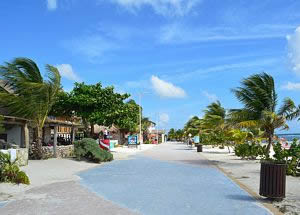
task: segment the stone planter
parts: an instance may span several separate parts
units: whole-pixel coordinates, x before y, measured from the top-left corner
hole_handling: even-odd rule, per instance
[[[259,194],[262,196],[270,198],[279,199],[279,200],[285,198],[286,184],[286,164],[278,164],[270,162],[262,162],[261,164],[260,179],[260,187]]]
[[[197,152],[202,152],[203,150],[203,145],[202,144],[198,144],[197,147]]]

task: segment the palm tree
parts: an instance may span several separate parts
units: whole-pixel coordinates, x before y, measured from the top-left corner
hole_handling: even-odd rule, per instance
[[[204,117],[201,121],[201,129],[202,137],[209,136],[209,138],[204,138],[208,140],[213,144],[217,144],[217,145],[221,144],[223,148],[226,141],[227,143],[229,128],[230,130],[230,126],[227,122],[226,110],[225,109],[221,104],[219,101],[216,101],[207,106],[207,107],[204,111],[205,114]]]
[[[193,135],[191,136],[195,136],[198,135],[200,131],[200,127],[201,121],[197,116],[195,116],[188,120],[189,121],[185,124],[184,128],[184,132],[186,135],[191,134]]]
[[[259,127],[263,132],[264,130],[264,135],[268,140],[267,152],[269,153],[270,148],[272,144],[275,130],[279,128],[288,129],[285,115],[291,111],[291,105],[288,104],[289,100],[285,100],[283,105],[276,113],[277,101],[277,94],[275,90],[275,85],[274,80],[272,76],[265,73],[256,74],[242,80],[241,87],[232,90],[237,98],[244,106],[242,109],[235,109],[230,111],[231,121],[236,122],[238,127],[243,127],[248,128]]]
[[[142,125],[143,137],[143,141],[148,141],[149,127],[150,127],[152,123],[148,117],[143,117],[142,120]]]
[[[61,77],[57,68],[50,65],[46,65],[47,79],[43,78],[38,67],[35,62],[27,58],[17,58],[10,63],[5,63],[5,65],[0,67],[0,79],[5,83],[0,86],[0,105],[8,110],[11,115],[28,119],[34,123],[36,129],[37,143],[38,158],[42,158],[42,129],[53,104],[54,104],[57,94],[60,89],[60,83]]]

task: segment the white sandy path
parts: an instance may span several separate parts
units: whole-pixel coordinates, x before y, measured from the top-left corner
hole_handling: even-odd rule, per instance
[[[75,174],[81,171],[100,166],[101,164],[90,163],[83,161],[78,161],[71,159],[50,159],[46,160],[30,160],[28,165],[21,168],[29,177],[31,184],[29,185],[16,185],[5,183],[0,183],[0,201],[11,199],[22,198],[22,194],[26,191],[30,189],[58,182],[72,181],[76,181],[81,178]],[[153,145],[142,145],[141,148],[136,148],[120,147],[116,148],[112,151],[115,160],[126,159],[130,156],[149,149],[155,146]]]
[[[235,179],[239,181],[245,185],[258,195],[259,195],[260,168],[260,160],[242,160],[234,155],[234,153],[229,154],[227,148],[223,149],[219,149],[218,147],[213,148],[210,146],[204,146],[202,155],[208,159],[212,161],[228,173]],[[279,207],[283,211],[288,211],[284,214],[300,214],[300,177],[287,176],[286,191],[286,198],[281,202],[274,202],[273,204]]]

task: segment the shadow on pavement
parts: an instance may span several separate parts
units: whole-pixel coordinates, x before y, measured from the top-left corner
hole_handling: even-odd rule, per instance
[[[256,202],[257,200],[251,197],[246,195],[234,194],[232,195],[227,195],[226,198],[234,200],[247,201],[252,202]]]
[[[188,164],[201,166],[205,165],[206,166],[210,166],[211,168],[212,164],[209,160],[177,160],[180,162]]]
[[[192,148],[179,148],[174,150],[184,150],[182,151],[187,150],[189,151],[194,150],[193,148]]]

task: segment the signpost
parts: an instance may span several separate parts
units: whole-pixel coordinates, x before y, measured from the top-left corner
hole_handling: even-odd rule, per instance
[[[128,136],[128,144],[129,148],[131,146],[136,146],[137,148],[138,142],[138,136],[136,135],[131,135],[133,136]]]

